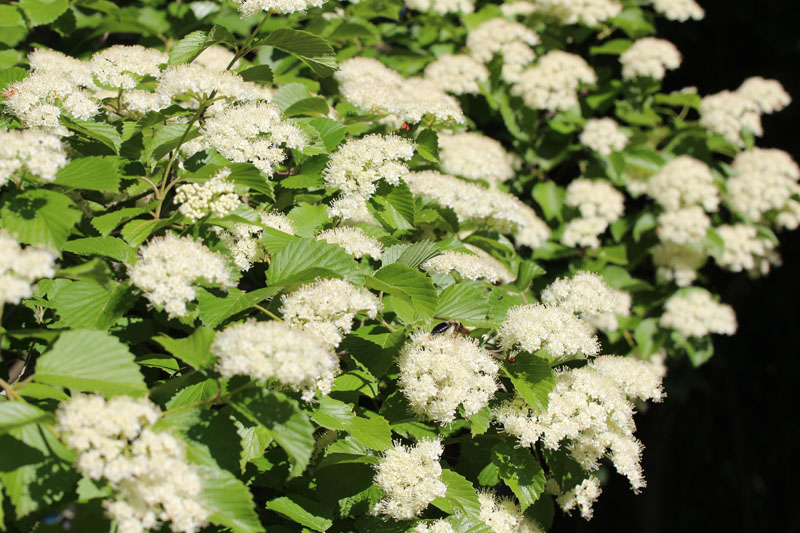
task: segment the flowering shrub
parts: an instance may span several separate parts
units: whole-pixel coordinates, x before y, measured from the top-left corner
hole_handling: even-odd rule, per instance
[[[709,271],[719,268],[761,277],[780,261],[776,232],[800,226],[800,169],[786,152],[756,146],[763,116],[791,103],[778,81],[752,77],[735,90],[702,96],[690,88],[667,94],[660,84],[681,62],[681,50],[655,36],[657,23],[703,19],[704,11],[694,0],[520,0],[502,3],[436,0],[168,2],[148,0],[125,7],[103,0],[33,0],[0,6],[0,232],[0,314],[2,318],[0,528],[23,532],[42,526],[91,531],[259,531],[270,530],[535,532],[550,529],[557,508],[589,519],[602,487],[598,470],[607,462],[638,491],[647,485],[633,416],[637,405],[666,398],[662,383],[669,361],[683,357],[700,366],[713,354],[712,334],[735,334],[735,311],[703,286]]]

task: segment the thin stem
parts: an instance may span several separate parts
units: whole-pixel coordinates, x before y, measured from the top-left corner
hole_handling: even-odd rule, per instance
[[[266,308],[258,304],[254,304],[253,307],[258,310],[277,321],[283,321],[283,319],[279,317],[270,311]]]
[[[0,377],[0,388],[2,388],[8,398],[14,400],[25,402],[21,395],[15,391],[14,387]]]
[[[219,381],[217,381],[218,387],[218,392],[214,397],[204,400],[193,402],[176,407],[162,412],[162,417],[172,413],[178,412],[187,409],[200,406],[214,404],[219,404],[224,403],[238,393],[258,385],[252,381],[232,391],[225,396],[221,396],[221,386]]]

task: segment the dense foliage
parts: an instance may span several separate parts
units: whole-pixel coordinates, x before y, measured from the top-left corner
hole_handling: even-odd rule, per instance
[[[763,114],[780,110],[791,101],[777,81],[751,77],[736,90],[703,97],[691,89],[665,94],[660,81],[681,64],[681,53],[655,36],[657,25],[703,19],[695,0],[522,0],[497,4],[465,0],[364,0],[354,3],[287,0],[110,3],[104,0],[22,0],[0,6],[0,299],[2,365],[0,369],[0,530],[235,531],[545,531],[559,509],[590,518],[605,475],[614,469],[637,491],[646,486],[633,415],[648,400],[663,400],[662,378],[674,357],[700,365],[713,355],[712,335],[736,332],[735,312],[703,286],[716,267],[760,277],[779,261],[775,230],[795,230],[800,222],[800,170],[785,152],[755,147]]]

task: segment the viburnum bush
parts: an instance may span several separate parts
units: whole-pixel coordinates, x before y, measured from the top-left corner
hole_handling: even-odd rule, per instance
[[[606,469],[626,478],[634,492],[646,487],[633,413],[666,396],[661,383],[670,363],[685,357],[698,366],[712,356],[712,334],[735,334],[735,311],[704,287],[715,268],[761,276],[780,261],[775,230],[794,230],[800,222],[800,169],[786,152],[757,146],[763,114],[778,111],[791,100],[777,81],[755,77],[716,95],[662,91],[662,80],[681,65],[681,51],[655,36],[657,26],[704,17],[695,0],[523,0],[501,3],[467,0],[268,0],[111,3],[105,0],[24,0],[0,5],[0,299],[2,347],[0,417],[0,531],[294,531],[535,532],[550,529],[555,511],[590,517]]]

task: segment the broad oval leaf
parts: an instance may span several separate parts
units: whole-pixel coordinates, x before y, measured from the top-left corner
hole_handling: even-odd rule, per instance
[[[62,333],[51,349],[39,358],[36,364],[35,381],[85,391],[96,392],[109,396],[125,394],[135,396],[147,393],[147,387],[132,354],[117,338],[100,331],[84,329],[77,329]]]

